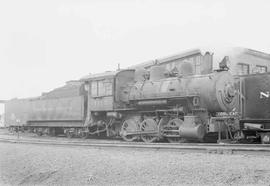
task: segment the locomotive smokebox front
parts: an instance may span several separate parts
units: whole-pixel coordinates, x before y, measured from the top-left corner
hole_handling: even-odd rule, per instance
[[[237,100],[237,92],[234,86],[234,81],[233,77],[230,73],[226,71],[221,71],[223,72],[215,72],[209,75],[196,78],[195,77],[191,84],[190,83],[190,88],[198,91],[202,104],[201,106],[205,108],[210,112],[229,112],[236,108]]]

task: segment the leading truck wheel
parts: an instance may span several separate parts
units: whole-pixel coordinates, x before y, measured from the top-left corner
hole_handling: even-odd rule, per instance
[[[151,143],[157,141],[159,137],[158,136],[159,132],[158,123],[153,119],[148,119],[150,118],[146,119],[142,122],[140,128],[142,133],[143,132],[149,132],[149,134],[141,135],[142,140],[147,143]]]
[[[135,132],[139,131],[139,124],[136,120],[132,119],[128,119],[123,122],[123,125],[122,125],[120,134],[122,138],[126,141],[131,142],[139,139],[139,136],[135,134],[131,134],[133,133],[137,133]]]

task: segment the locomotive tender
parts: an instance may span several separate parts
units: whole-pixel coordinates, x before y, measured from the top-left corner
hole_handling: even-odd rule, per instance
[[[58,134],[75,127],[83,127],[83,124],[85,116],[87,99],[85,96],[85,92],[83,89],[81,82],[68,82],[65,86],[56,89],[39,97],[23,99],[13,99],[5,103],[5,124],[11,128],[9,129],[13,129],[17,127],[29,129],[39,135],[45,134],[53,135]]]

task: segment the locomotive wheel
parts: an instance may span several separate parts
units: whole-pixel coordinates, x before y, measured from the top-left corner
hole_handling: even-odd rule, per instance
[[[142,132],[147,132],[147,131],[151,132],[155,132],[156,130],[157,134],[159,130],[157,122],[153,119],[147,118],[149,119],[145,119],[141,124],[140,128]],[[147,143],[151,143],[157,141],[159,137],[155,134],[154,135],[150,134],[145,134],[147,135],[141,135],[142,140]]]
[[[164,138],[165,137],[161,134],[163,134],[164,126],[166,126],[169,121],[169,117],[165,117],[161,118],[158,124],[158,129],[159,127],[158,131],[159,129],[159,140]]]
[[[175,119],[170,120],[168,124],[167,123],[166,128],[173,130],[179,130],[179,128],[183,123],[184,122],[180,119],[177,118]],[[171,135],[179,135],[179,137],[167,137],[168,142],[173,143],[181,143],[185,141],[184,139],[180,137],[179,133],[172,132],[173,134]]]
[[[139,130],[139,124],[136,120],[132,119],[127,119],[129,120],[125,120],[122,125],[120,134],[122,138],[126,141],[131,142],[139,139],[138,135],[130,135],[126,133],[130,133],[135,132]]]

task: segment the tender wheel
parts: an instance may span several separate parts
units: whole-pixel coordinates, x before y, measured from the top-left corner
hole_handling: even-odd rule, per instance
[[[167,127],[163,127],[168,131],[167,134],[167,138],[168,142],[173,143],[180,143],[185,142],[185,139],[181,138],[179,132],[179,128],[183,123],[184,122],[180,119],[177,118],[175,119],[170,120],[166,126]],[[170,136],[171,134],[171,138]]]
[[[150,119],[145,119],[141,124],[140,128],[142,132],[152,132],[157,134],[147,134],[143,135],[143,133],[141,136],[142,140],[147,143],[151,143],[157,141],[159,137],[158,134],[159,134],[159,130],[157,122],[153,119],[152,119],[148,118]]]
[[[72,138],[73,137],[73,133],[69,131],[67,131],[66,134],[67,138]]]
[[[87,139],[89,137],[89,133],[81,129],[80,129],[78,133],[79,133],[79,137],[83,139]]]
[[[139,131],[139,124],[136,120],[132,119],[128,119],[123,122],[123,125],[122,125],[120,134],[122,138],[126,141],[130,142],[133,141],[138,140],[138,135],[129,134],[129,133],[133,133]]]

